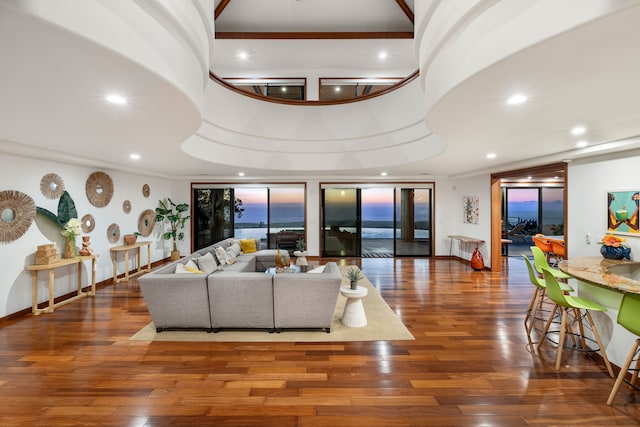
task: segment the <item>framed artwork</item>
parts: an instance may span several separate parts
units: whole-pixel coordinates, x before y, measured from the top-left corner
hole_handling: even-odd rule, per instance
[[[617,233],[635,235],[639,235],[639,217],[640,195],[640,190],[631,190],[629,191],[612,191],[607,193],[607,231],[613,233]]]
[[[479,198],[476,196],[463,196],[463,223],[478,224],[479,216]]]

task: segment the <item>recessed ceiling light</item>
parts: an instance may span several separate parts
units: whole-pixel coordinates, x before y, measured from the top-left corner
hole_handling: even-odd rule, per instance
[[[244,175],[245,177],[245,173],[243,172],[239,172],[238,175],[239,176],[243,177]]]
[[[336,91],[334,92],[339,92],[341,91],[341,87],[340,86],[336,86],[334,90]]]
[[[281,89],[282,92],[286,92],[287,91],[287,87],[284,87],[284,85]]]
[[[130,159],[135,160],[139,160],[141,156],[140,155],[136,153],[133,153],[129,155]]]
[[[386,51],[381,51],[378,56],[379,59],[381,60],[385,60],[387,57],[388,56]]]
[[[387,176],[387,172],[381,172],[381,176]]]
[[[106,96],[106,100],[111,103],[116,104],[121,104],[119,105],[125,104],[127,103],[127,99],[122,96],[117,94],[111,94]]]
[[[496,154],[494,153],[488,153],[486,156],[487,159],[492,159],[496,158]]]
[[[507,101],[508,104],[513,105],[517,105],[526,102],[527,98],[527,96],[523,94],[513,94]]]
[[[574,135],[581,135],[585,133],[586,129],[585,127],[581,126],[576,126],[571,129],[571,133]]]
[[[589,144],[588,143],[587,141],[580,141],[576,143],[576,147],[581,148],[585,147]]]
[[[249,56],[247,52],[243,51],[239,51],[237,57],[244,60],[248,59]]]

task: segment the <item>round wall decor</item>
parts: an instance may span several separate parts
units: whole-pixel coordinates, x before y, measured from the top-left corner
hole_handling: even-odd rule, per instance
[[[40,188],[42,193],[46,198],[50,199],[54,199],[58,198],[63,194],[65,189],[64,184],[62,178],[58,175],[54,173],[50,173],[43,176],[40,183]]]
[[[108,227],[107,232],[107,236],[110,243],[114,243],[118,242],[120,235],[120,231],[119,226],[115,223],[113,223]]]
[[[27,231],[35,217],[36,211],[36,205],[32,198],[26,194],[18,191],[9,190],[0,192],[0,241],[9,242],[18,239]]]
[[[129,214],[131,211],[131,203],[129,200],[125,200],[123,203],[123,211],[125,214]]]
[[[144,237],[148,236],[152,233],[156,220],[156,215],[154,210],[148,209],[141,213],[138,224],[138,230],[140,234]]]
[[[91,214],[87,214],[82,217],[81,222],[81,227],[84,233],[89,233],[93,230],[95,226],[95,222],[94,218]]]
[[[109,175],[103,172],[93,172],[86,181],[86,186],[85,186],[87,198],[91,204],[97,207],[102,207],[107,206],[111,199],[112,198],[114,189],[113,182]]]
[[[150,187],[148,184],[144,184],[142,188],[142,193],[145,198],[148,198],[150,195]]]

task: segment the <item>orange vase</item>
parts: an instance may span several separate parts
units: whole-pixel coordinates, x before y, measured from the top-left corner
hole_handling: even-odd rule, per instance
[[[471,268],[477,271],[483,270],[484,268],[484,261],[481,253],[477,247],[476,247],[473,253],[471,258],[470,263]]]

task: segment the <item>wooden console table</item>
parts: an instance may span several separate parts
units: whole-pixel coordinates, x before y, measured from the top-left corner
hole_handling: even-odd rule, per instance
[[[151,241],[136,242],[132,245],[127,245],[115,246],[110,249],[113,254],[113,284],[123,281],[127,281],[132,277],[151,271],[151,251],[150,249]],[[117,267],[117,260],[119,252],[125,252],[125,270],[123,278],[118,278]],[[137,250],[137,271],[129,275],[129,250]],[[141,264],[141,248],[147,245],[147,265],[144,269]]]
[[[96,255],[91,255],[87,256],[79,256],[72,258],[64,258],[57,262],[50,264],[37,264],[29,265],[25,268],[32,273],[32,314],[37,315],[44,313],[53,313],[56,306],[57,307],[87,296],[95,296],[96,282]],[[77,264],[77,295],[58,303],[54,303],[54,296],[55,280],[54,273],[55,269],[73,264]],[[47,307],[42,309],[38,309],[38,272],[48,270],[49,303]],[[87,292],[82,292],[82,262],[88,260],[92,260],[91,273],[91,290]]]
[[[458,255],[460,255],[461,246],[464,244],[466,245],[471,244],[475,244],[477,248],[479,244],[486,242],[483,240],[465,236],[457,235],[448,235],[450,236],[446,236],[451,239],[450,246],[450,250],[449,254],[451,257],[452,251],[452,247],[454,239],[455,240],[459,241]]]

